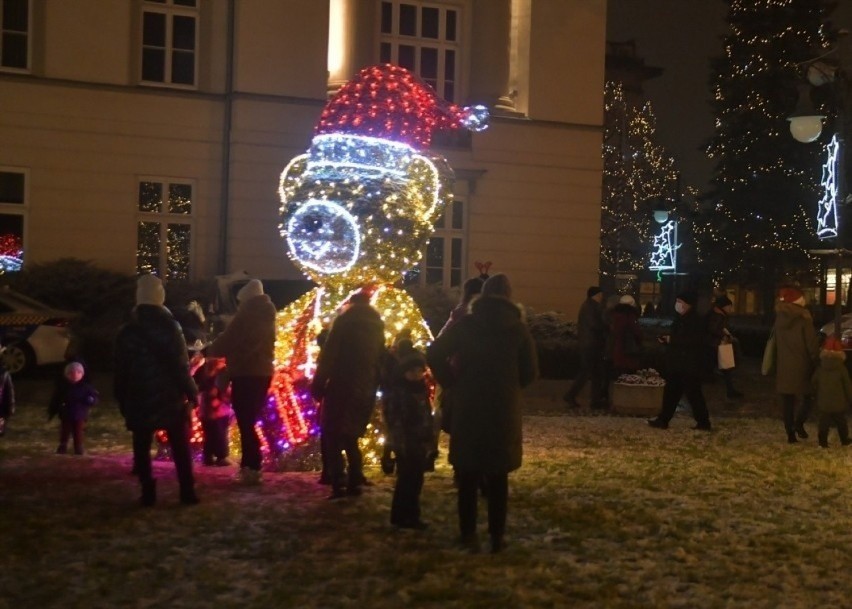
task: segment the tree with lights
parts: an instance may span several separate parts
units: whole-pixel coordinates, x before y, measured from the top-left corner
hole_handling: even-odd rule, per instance
[[[648,266],[650,244],[655,227],[652,223],[652,208],[661,202],[672,208],[678,192],[678,177],[673,159],[660,144],[655,141],[656,118],[649,102],[638,106],[627,99],[622,83],[608,82],[605,89],[605,101],[603,199],[601,223],[601,275],[612,278],[619,273],[637,273]]]
[[[383,318],[388,345],[403,329],[409,332],[416,347],[423,347],[433,338],[412,297],[394,284],[401,280],[404,272],[416,265],[437,220],[452,197],[453,172],[444,158],[428,150],[434,131],[466,128],[476,131],[484,129],[489,114],[483,107],[461,108],[439,99],[431,88],[407,70],[388,64],[366,68],[342,87],[328,103],[319,120],[309,151],[292,159],[282,172],[278,190],[281,202],[279,228],[288,245],[289,258],[318,286],[278,313],[275,367],[268,410],[260,424],[267,454],[274,457],[317,437],[317,409],[308,389],[315,371],[319,348],[317,338],[354,293],[366,293]],[[377,459],[375,439],[368,447],[366,458]]]
[[[815,245],[815,209],[820,198],[819,179],[826,138],[821,144],[804,145],[791,138],[787,120],[795,106],[804,63],[827,51],[832,43],[833,33],[826,23],[833,3],[823,0],[728,0],[730,32],[723,42],[724,53],[713,61],[712,84],[717,127],[708,147],[708,155],[717,162],[710,195],[718,220],[704,230],[702,248],[708,252],[707,260],[716,262],[716,273],[742,283],[762,284],[767,306],[777,283],[784,277],[815,268],[806,251]]]

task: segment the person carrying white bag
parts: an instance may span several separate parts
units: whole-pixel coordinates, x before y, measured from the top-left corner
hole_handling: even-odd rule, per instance
[[[733,371],[735,367],[735,344],[737,340],[728,329],[728,316],[733,309],[733,303],[727,296],[721,295],[714,300],[713,307],[708,313],[707,323],[708,333],[715,348],[714,354],[717,366],[723,376],[726,386],[727,397],[731,399],[742,398],[744,394],[733,387]]]

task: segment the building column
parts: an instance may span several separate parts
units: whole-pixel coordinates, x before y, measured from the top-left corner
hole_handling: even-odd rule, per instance
[[[510,86],[510,59],[512,48],[512,8],[513,0],[473,0],[471,17],[476,26],[470,28],[472,40],[469,97],[474,101],[481,101],[491,106],[496,114],[517,114],[514,102],[515,94]]]

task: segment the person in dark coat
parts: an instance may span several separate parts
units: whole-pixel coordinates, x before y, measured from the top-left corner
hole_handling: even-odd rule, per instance
[[[8,423],[8,421],[15,412],[16,407],[14,387],[12,380],[11,375],[0,361],[0,437],[5,435]],[[4,349],[0,348],[0,354]]]
[[[384,401],[384,418],[387,436],[387,444],[396,457],[397,478],[392,501],[390,518],[391,524],[400,528],[423,529],[428,525],[421,520],[420,497],[427,465],[434,451],[434,433],[429,384],[427,380],[427,366],[425,357],[414,348],[410,340],[403,340],[397,346],[397,356],[395,369],[388,384]]]
[[[603,294],[599,287],[593,286],[587,289],[587,297],[581,306],[578,315],[577,328],[581,367],[570,388],[563,398],[571,408],[580,408],[577,397],[587,382],[591,382],[591,408],[607,408],[606,387],[606,369],[604,361],[606,338],[606,326],[603,316]]]
[[[691,291],[687,291],[678,295],[675,303],[676,317],[671,328],[671,334],[659,337],[666,346],[666,364],[664,393],[661,411],[656,418],[648,420],[649,426],[660,429],[667,429],[682,396],[686,396],[697,424],[693,429],[704,431],[711,431],[711,424],[706,403],[701,387],[701,380],[706,361],[708,338],[705,320],[696,312],[697,294]]]
[[[719,345],[728,343],[735,344],[736,340],[729,330],[728,325],[728,316],[733,309],[733,303],[727,296],[721,295],[714,300],[713,307],[707,314],[707,328],[711,343],[711,348],[708,353],[714,369],[717,365],[718,359],[717,353]],[[725,382],[728,399],[742,398],[743,394],[735,389],[733,383],[733,368],[720,370]]]
[[[440,335],[454,325],[460,319],[469,312],[471,302],[473,298],[481,293],[482,286],[484,282],[480,277],[473,277],[465,281],[462,287],[462,292],[460,301],[453,309],[444,325],[438,333]]]
[[[357,292],[350,297],[348,306],[333,322],[326,341],[320,353],[311,387],[313,398],[320,402],[320,424],[326,448],[329,452],[326,459],[332,486],[331,500],[348,495],[361,495],[363,482],[362,456],[357,441],[365,432],[375,407],[385,349],[384,324],[379,313],[370,304],[370,296],[365,292]],[[346,452],[346,464],[343,459],[341,452]]]
[[[95,389],[85,378],[85,369],[82,363],[75,361],[69,363],[64,367],[62,377],[57,383],[48,408],[49,419],[58,415],[60,422],[60,439],[56,454],[67,454],[69,437],[73,437],[74,454],[79,455],[84,455],[84,430],[90,408],[98,402],[99,394]]]
[[[818,425],[818,437],[819,447],[828,448],[828,434],[831,426],[836,426],[842,446],[849,445],[852,441],[849,437],[848,425],[846,417],[846,412],[852,403],[852,383],[845,365],[846,358],[842,344],[839,340],[832,336],[827,339],[820,353],[820,363],[812,378],[812,385],[818,411],[820,415]]]
[[[458,488],[458,511],[462,545],[475,552],[480,548],[477,533],[477,499],[480,482],[484,479],[487,490],[489,532],[492,553],[503,549],[508,497],[508,473],[519,468],[522,460],[522,434],[521,389],[531,383],[537,375],[537,362],[535,346],[520,310],[511,300],[511,287],[505,274],[495,274],[485,282],[480,298],[473,302],[470,313],[434,341],[427,352],[427,360],[437,381],[443,386],[451,388],[454,398],[450,435],[449,460],[457,472]]]
[[[808,436],[804,426],[810,411],[812,400],[811,378],[819,355],[819,341],[810,312],[805,307],[804,294],[797,287],[785,287],[780,289],[780,299],[776,306],[776,318],[773,330],[775,338],[776,354],[776,390],[780,397],[783,413],[785,429],[789,443],[797,443],[797,437],[805,440]],[[797,398],[801,399],[801,407],[798,413],[794,413]]]
[[[191,405],[196,402],[197,388],[190,375],[190,366],[185,341],[180,327],[171,314],[164,306],[165,294],[161,281],[153,275],[141,275],[137,281],[136,304],[129,322],[122,327],[116,341],[114,393],[127,427],[133,434],[134,467],[142,487],[141,502],[143,506],[153,506],[156,500],[156,482],[152,474],[150,450],[155,430],[166,430],[180,488],[180,502],[189,505],[197,503],[189,442]]]
[[[639,311],[632,296],[622,294],[617,305],[609,312],[608,319],[609,330],[607,355],[612,367],[612,374],[615,379],[621,374],[632,373],[640,368],[640,355],[642,344],[642,332],[638,322],[639,316]]]
[[[255,426],[260,419],[267,400],[274,367],[275,320],[277,312],[269,296],[264,293],[262,282],[253,278],[236,294],[239,304],[237,312],[226,328],[205,351],[205,356],[225,358],[231,381],[231,403],[237,422],[241,446],[241,461],[237,479],[245,484],[259,484],[261,480],[262,454],[260,443]]]

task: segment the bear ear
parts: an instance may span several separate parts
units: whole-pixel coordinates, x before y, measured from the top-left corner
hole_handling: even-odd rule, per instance
[[[283,170],[280,177],[278,192],[283,211],[284,207],[292,201],[296,189],[301,183],[301,179],[306,170],[309,155],[306,153],[293,158]]]
[[[409,195],[407,199],[414,204],[420,218],[429,223],[433,223],[443,210],[446,201],[451,195],[451,186],[452,180],[442,173],[434,160],[422,155],[415,154],[406,168]]]

